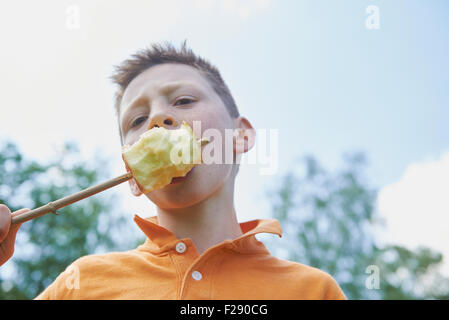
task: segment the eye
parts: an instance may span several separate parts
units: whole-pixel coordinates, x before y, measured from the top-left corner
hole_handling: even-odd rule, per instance
[[[179,103],[182,102],[181,105],[190,104],[190,103],[194,102],[194,100],[189,98],[180,98],[182,99],[178,99],[175,103],[174,105],[177,106],[175,105],[180,105]]]
[[[136,119],[131,123],[130,128],[133,128],[138,126],[145,122],[148,117],[146,116],[141,116]]]

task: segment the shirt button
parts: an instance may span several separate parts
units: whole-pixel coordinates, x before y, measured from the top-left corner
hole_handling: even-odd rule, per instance
[[[202,278],[202,274],[198,271],[193,271],[192,274],[192,278],[197,281],[201,280]]]
[[[179,253],[184,253],[186,251],[186,247],[185,243],[181,242],[178,242],[176,245],[176,251]]]

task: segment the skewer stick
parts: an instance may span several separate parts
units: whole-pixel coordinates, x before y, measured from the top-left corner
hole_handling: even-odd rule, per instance
[[[96,194],[126,181],[132,178],[132,173],[129,172],[120,176],[95,186],[90,187],[71,195],[52,202],[50,202],[45,205],[32,210],[22,214],[12,217],[12,224],[22,223],[27,221],[41,216],[51,212],[58,215],[57,210],[61,208]]]
[[[131,172],[129,172],[120,176],[102,183],[98,185],[94,186],[88,188],[71,195],[52,202],[50,202],[45,205],[32,210],[12,217],[11,225],[25,222],[30,220],[44,215],[51,212],[57,215],[58,214],[57,210],[64,207],[108,189],[129,180],[133,177]],[[208,138],[203,138],[199,141],[202,146],[210,142]]]

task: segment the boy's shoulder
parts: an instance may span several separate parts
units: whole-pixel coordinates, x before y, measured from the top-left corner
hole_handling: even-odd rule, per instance
[[[62,272],[56,278],[42,293],[38,295],[35,299],[39,300],[44,299],[76,299],[81,287],[91,286],[92,284],[96,286],[115,278],[118,272],[121,274],[128,272],[132,272],[131,268],[137,263],[135,262],[143,259],[140,254],[137,254],[135,249],[127,251],[119,252],[112,252],[86,255],[79,258],[74,261]]]
[[[126,267],[126,263],[130,260],[143,259],[142,254],[135,249],[131,249],[131,250],[93,254],[86,255],[79,258],[74,261],[71,265],[74,265],[84,269],[93,267],[94,268],[98,268],[99,266],[106,267],[110,266],[115,268],[119,265]]]
[[[291,268],[292,272],[296,273],[299,278],[304,281],[310,281],[312,282],[333,280],[332,276],[328,273],[318,268],[298,262],[284,259],[272,256],[278,263],[286,268]]]
[[[259,262],[259,268],[266,270],[270,270],[270,282],[272,287],[276,287],[279,283],[279,289],[283,291],[289,297],[294,297],[298,299],[347,299],[339,285],[333,277],[327,272],[318,268],[298,262],[285,259],[270,255]]]

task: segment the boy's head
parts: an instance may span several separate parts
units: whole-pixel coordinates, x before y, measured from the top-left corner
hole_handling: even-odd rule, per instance
[[[157,126],[176,130],[184,120],[194,128],[193,121],[201,122],[201,132],[194,132],[198,138],[206,129],[214,129],[222,135],[221,150],[224,162],[197,166],[184,178],[163,188],[146,194],[158,207],[168,209],[188,207],[211,196],[224,187],[232,188],[238,168],[238,164],[225,164],[225,129],[237,129],[233,145],[234,161],[253,146],[255,132],[248,120],[240,116],[233,98],[218,69],[202,58],[195,55],[183,42],[179,51],[168,43],[164,45],[154,43],[150,48],[138,52],[117,67],[112,79],[119,87],[116,96],[115,106],[118,119],[119,131],[122,145],[135,143],[141,134],[149,129]],[[133,178],[130,182],[132,193],[137,196],[141,194]],[[210,142],[219,146],[218,141]]]

